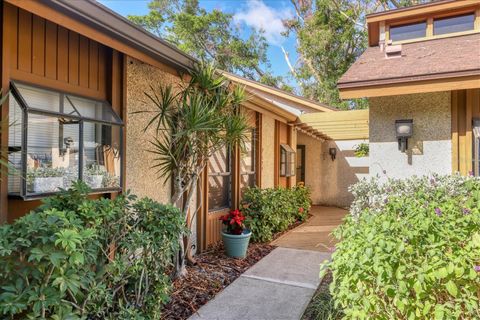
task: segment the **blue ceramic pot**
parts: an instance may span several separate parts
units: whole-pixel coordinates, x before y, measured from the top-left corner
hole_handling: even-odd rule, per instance
[[[222,231],[222,236],[225,249],[227,256],[237,258],[245,258],[246,256],[248,246],[251,235],[251,230],[244,230],[242,234],[239,235],[229,234]]]

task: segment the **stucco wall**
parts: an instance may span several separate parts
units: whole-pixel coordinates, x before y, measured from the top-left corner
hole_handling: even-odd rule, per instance
[[[145,95],[144,92],[150,90],[151,85],[154,89],[161,83],[165,84],[170,83],[177,83],[180,79],[168,73],[132,58],[128,58],[127,65],[127,119],[126,128],[127,132],[126,151],[126,187],[139,196],[149,197],[157,201],[164,203],[170,203],[171,187],[171,183],[160,178],[153,167],[155,155],[148,151],[151,147],[150,143],[155,131],[153,127],[145,132],[143,131],[153,114],[144,113],[132,114],[137,111],[154,110],[154,107]]]
[[[452,173],[451,126],[451,100],[449,92],[417,94],[388,97],[370,98],[370,125],[370,172],[372,176],[378,175],[383,178],[404,178],[416,175],[423,175],[432,173],[447,174]],[[413,119],[413,137],[409,139],[408,144],[409,150],[405,153],[401,153],[398,149],[398,144],[395,134],[395,121],[399,119]]]
[[[350,205],[353,198],[351,194],[348,190],[349,186],[357,182],[368,175],[368,157],[362,158],[358,158],[354,156],[354,149],[359,143],[368,141],[360,140],[336,141],[329,141],[321,142],[302,133],[297,132],[297,145],[305,145],[305,184],[311,188],[311,195],[313,204],[342,207],[346,207]],[[337,154],[335,160],[332,160],[329,154],[329,148],[337,148]]]
[[[275,119],[274,119],[264,114],[262,116],[262,155],[261,164],[262,162],[261,179],[262,183],[261,188],[270,188],[274,187],[274,168],[275,148],[274,144],[275,138]]]

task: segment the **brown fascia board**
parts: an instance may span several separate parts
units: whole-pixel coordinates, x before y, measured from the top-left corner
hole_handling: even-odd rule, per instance
[[[256,81],[242,77],[238,75],[226,71],[218,70],[228,78],[232,79],[233,78],[252,86],[252,87],[265,92],[270,93],[274,92],[277,93],[286,99],[292,100],[293,99],[303,101],[309,104],[313,104],[317,106],[316,108],[310,107],[319,111],[327,111],[318,109],[321,108],[326,109],[330,111],[339,111],[335,108],[322,103],[305,98],[274,87],[266,85]]]
[[[428,2],[410,6],[388,10],[380,12],[373,13],[366,15],[367,23],[374,22],[378,19],[372,19],[374,18],[386,16],[399,13],[418,10],[419,9],[430,7],[435,7],[440,5],[452,3],[456,3],[456,5],[461,4],[465,6],[475,5],[475,2],[470,0],[438,0],[436,1]]]
[[[381,85],[385,85],[401,83],[406,83],[419,81],[432,80],[439,80],[453,78],[473,76],[480,75],[480,69],[474,69],[472,70],[468,70],[457,72],[442,73],[411,76],[390,78],[386,78],[373,80],[344,82],[339,82],[337,85],[338,89],[343,89],[361,87]]]
[[[72,0],[50,0],[43,3],[67,15],[72,16],[81,21],[100,30],[104,33],[133,47],[156,59],[161,62],[171,66],[182,71],[188,71],[197,60],[191,56],[183,52],[171,44],[136,25],[127,19],[94,0],[70,1]]]

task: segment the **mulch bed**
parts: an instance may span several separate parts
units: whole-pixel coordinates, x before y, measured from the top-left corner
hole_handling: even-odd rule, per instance
[[[243,259],[230,258],[225,255],[222,243],[212,246],[206,251],[195,256],[196,266],[187,266],[187,273],[186,277],[175,280],[173,284],[173,288],[170,301],[163,309],[162,320],[182,320],[186,319],[196,312],[199,308],[205,304],[248,269],[272,251],[276,247],[271,245],[262,243],[251,243],[248,248],[247,257]],[[293,224],[286,230],[274,235],[273,240],[304,223],[311,215],[304,221],[298,221]]]
[[[164,307],[163,312],[162,319],[175,320],[186,319],[189,317],[248,269],[257,262],[272,251],[276,247],[266,244],[250,244],[248,250],[247,257],[243,259],[228,258],[224,253],[223,245],[220,244],[212,247],[207,251],[195,256],[197,263],[195,266],[187,266],[188,273],[184,278],[178,279],[173,283],[173,290],[171,296],[171,301]]]

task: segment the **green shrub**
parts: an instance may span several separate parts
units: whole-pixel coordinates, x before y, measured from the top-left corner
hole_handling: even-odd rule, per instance
[[[310,206],[310,192],[308,188],[304,187],[294,187],[289,189],[279,188],[270,188],[266,189],[250,188],[246,191],[243,198],[241,211],[246,217],[245,225],[252,231],[252,240],[258,242],[267,242],[272,240],[274,234],[285,230],[297,220],[303,221],[307,217]]]
[[[435,176],[402,180],[392,180],[382,184],[377,180],[359,183],[351,189],[356,197],[351,209],[352,213],[334,233],[340,241],[329,265],[333,274],[333,281],[330,288],[335,301],[344,311],[347,319],[355,318],[362,319],[479,319],[480,269],[480,179],[471,177],[449,176]]]
[[[98,319],[131,319],[136,318],[159,319],[162,304],[167,301],[170,283],[167,271],[171,265],[172,256],[177,250],[179,235],[185,231],[180,212],[174,207],[157,203],[147,198],[139,200],[130,195],[116,197],[112,200],[108,199],[89,200],[87,196],[88,188],[85,184],[78,183],[70,190],[50,198],[37,210],[17,220],[13,224],[0,226],[0,315],[7,318]]]

